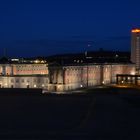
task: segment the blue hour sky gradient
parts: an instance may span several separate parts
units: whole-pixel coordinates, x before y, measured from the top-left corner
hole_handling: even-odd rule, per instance
[[[59,53],[82,52],[86,50],[97,50],[101,47],[108,50],[117,50],[126,51],[130,50],[130,32],[132,28],[140,27],[140,7],[139,9],[140,1],[138,0],[1,0],[0,3],[0,56],[4,55],[3,54],[3,48],[7,48],[7,55],[12,57],[27,56],[46,56]],[[90,44],[90,47],[87,45]]]

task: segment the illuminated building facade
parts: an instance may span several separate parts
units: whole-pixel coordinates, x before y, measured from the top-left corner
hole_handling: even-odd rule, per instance
[[[24,63],[19,63],[15,64],[11,63],[2,63],[4,64],[0,64],[0,88],[47,88],[48,82],[48,69],[47,64],[31,63],[30,64]]]
[[[49,69],[49,79],[50,83],[48,85],[48,90],[53,91],[64,91],[76,89],[81,88],[94,86],[99,85],[105,85],[113,83],[116,83],[116,75],[119,74],[135,74],[135,65],[130,63],[128,64],[105,64],[95,64],[89,63],[91,64],[75,65],[56,66],[50,66]]]
[[[133,63],[130,62],[130,54],[125,52],[114,52],[101,50],[98,52],[90,52],[86,57],[82,54],[75,54],[70,55],[56,56],[55,57],[51,56],[51,58],[47,58],[47,62],[43,60],[25,60],[13,59],[10,61],[0,61],[0,88],[41,88],[50,91],[65,91],[77,89],[79,88],[90,87],[98,85],[105,85],[109,84],[116,83],[116,75],[121,74],[135,75],[135,70],[139,68],[140,64],[139,59],[140,59],[139,38],[140,30],[132,30],[132,41],[131,60]]]
[[[134,74],[135,72],[135,65],[133,64],[97,64],[91,63],[85,64],[79,65],[81,64],[73,65],[57,65],[49,66],[46,64],[33,64],[35,63],[29,64],[21,63],[19,64],[0,64],[0,88],[42,88],[46,89],[50,91],[64,91],[71,90],[79,88],[88,87],[105,84],[115,83],[116,81],[116,75],[119,74]]]
[[[133,29],[131,32],[131,61],[136,64],[136,71],[139,72],[140,70],[140,29]]]

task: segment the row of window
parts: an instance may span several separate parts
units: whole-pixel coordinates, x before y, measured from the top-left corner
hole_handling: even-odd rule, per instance
[[[46,67],[43,65],[17,65],[17,67]]]
[[[15,83],[23,82],[21,83],[28,82],[26,83],[32,82],[28,79],[11,79],[11,83],[17,82]],[[38,83],[43,82],[41,83],[45,82],[48,83],[48,80],[46,79],[34,79],[33,81],[34,83]]]
[[[32,71],[41,70],[45,70],[46,71],[48,69],[41,68],[31,69],[27,68],[29,69],[25,68],[27,69],[23,68],[17,68],[17,71],[21,70],[19,71]]]

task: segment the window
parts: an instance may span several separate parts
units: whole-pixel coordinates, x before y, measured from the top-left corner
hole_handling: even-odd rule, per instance
[[[21,83],[24,83],[24,79],[20,80],[23,82]]]
[[[11,79],[11,83],[14,83],[14,79]]]

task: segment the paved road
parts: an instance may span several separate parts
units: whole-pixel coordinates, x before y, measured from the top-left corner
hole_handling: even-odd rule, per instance
[[[140,98],[139,91],[135,91],[131,90],[127,91],[119,90],[120,91],[112,90],[105,90],[99,91],[101,90],[92,91],[88,94],[64,95],[50,95],[20,96],[8,96],[0,96],[0,139],[49,139],[53,140],[58,139],[63,140],[61,139],[84,140],[90,139],[99,140],[132,140],[140,139]],[[130,94],[134,92],[137,94]]]

